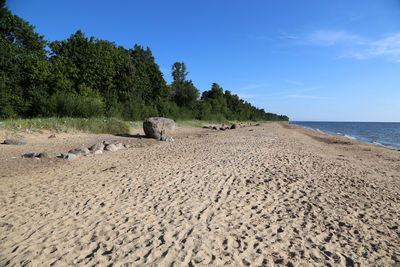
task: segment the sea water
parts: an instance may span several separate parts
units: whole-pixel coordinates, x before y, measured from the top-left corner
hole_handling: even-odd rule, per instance
[[[391,149],[400,150],[400,122],[327,122],[319,122],[297,121],[292,121],[291,124],[314,130],[315,131],[323,132],[333,134],[351,139],[358,140],[386,147]]]

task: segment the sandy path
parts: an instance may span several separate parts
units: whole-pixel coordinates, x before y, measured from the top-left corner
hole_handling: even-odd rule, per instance
[[[400,260],[400,231],[399,227],[400,209],[400,153],[352,141],[341,143],[325,141],[343,140],[301,129],[274,124],[222,132],[208,131],[208,135],[179,138],[174,143],[154,142],[151,146],[137,147],[73,161],[35,171],[28,175],[0,179],[0,265],[15,266],[141,266],[145,265],[164,266],[222,265],[239,266],[266,266],[283,264],[287,266],[364,265],[389,266]]]

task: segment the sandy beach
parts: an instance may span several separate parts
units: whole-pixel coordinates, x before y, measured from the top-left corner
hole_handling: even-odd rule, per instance
[[[27,134],[23,136],[29,143],[24,146],[0,145],[0,266],[283,266],[395,266],[400,263],[400,152],[280,123],[267,123],[262,125],[224,131],[192,128],[177,128],[174,142],[162,142],[133,136],[123,137],[109,135],[59,134],[53,139],[48,139],[48,134]],[[129,145],[127,149],[72,160],[50,159],[22,159],[20,154],[50,150],[59,153],[83,145],[90,145],[101,140],[119,140]],[[142,133],[139,128],[131,134]]]

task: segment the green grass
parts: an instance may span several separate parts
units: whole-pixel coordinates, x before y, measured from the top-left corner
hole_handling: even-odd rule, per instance
[[[230,121],[226,120],[222,121],[211,121],[193,120],[178,120],[176,121],[175,121],[177,126],[182,127],[201,127],[212,124],[227,124],[229,125],[235,123],[234,121]]]
[[[129,133],[129,125],[127,122],[113,118],[43,118],[35,118],[31,119],[9,119],[0,121],[0,130],[6,130],[18,132],[23,131],[34,131],[47,130],[61,132],[76,132],[97,133],[95,134],[103,133],[114,134]]]
[[[142,128],[143,126],[143,121],[128,121],[130,122],[126,122],[128,123],[130,127],[135,128]]]

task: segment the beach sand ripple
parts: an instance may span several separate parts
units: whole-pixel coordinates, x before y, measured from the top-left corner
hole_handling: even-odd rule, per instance
[[[298,266],[346,266],[361,265],[390,266],[400,261],[400,231],[399,227],[400,209],[400,153],[351,140],[335,143],[336,137],[294,127],[286,127],[276,122],[255,127],[215,132],[207,129],[197,136],[195,128],[189,137],[177,137],[174,142],[153,142],[149,145],[136,147],[68,162],[50,164],[13,176],[12,172],[0,180],[0,266],[120,266],[269,266],[273,265]]]

